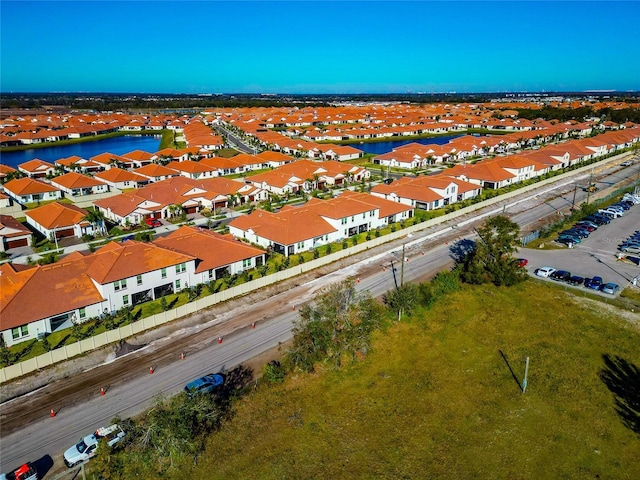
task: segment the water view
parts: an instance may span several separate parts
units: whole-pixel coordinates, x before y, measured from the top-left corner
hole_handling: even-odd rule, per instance
[[[433,144],[442,145],[447,143],[451,140],[462,135],[453,135],[451,136],[442,136],[429,138],[413,139],[399,140],[395,141],[354,143],[349,145],[365,152],[378,155],[390,152],[395,148],[411,143],[419,143],[424,145]]]
[[[57,160],[73,156],[78,156],[86,159],[107,152],[119,155],[136,150],[141,150],[153,153],[158,152],[161,139],[160,135],[129,135],[125,136],[115,137],[102,140],[67,145],[0,153],[0,163],[14,167],[31,160],[38,159],[53,163]]]

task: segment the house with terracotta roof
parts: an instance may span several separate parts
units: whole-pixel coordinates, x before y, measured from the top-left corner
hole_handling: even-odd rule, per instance
[[[259,267],[266,262],[266,255],[265,251],[237,240],[231,234],[223,235],[206,229],[189,226],[184,226],[164,237],[158,238],[153,243],[163,248],[192,256],[197,259],[194,274],[190,281],[190,285],[211,282],[229,275],[239,274],[246,270]]]
[[[138,188],[145,185],[151,181],[146,177],[130,171],[115,167],[113,167],[95,174],[94,178],[108,185],[113,188],[121,190],[134,188]]]
[[[10,197],[4,193],[0,191],[0,208],[7,208],[11,206],[12,202]]]
[[[37,339],[46,334],[72,325],[71,321],[80,322],[101,315],[108,304],[92,280],[86,273],[87,263],[82,255],[76,254],[82,259],[73,261],[65,260],[53,264],[45,265],[28,266],[5,263],[0,265],[0,333],[3,337],[5,345],[9,346],[32,339]],[[43,292],[47,292],[46,301],[43,301]]]
[[[108,152],[103,153],[99,154],[92,157],[89,160],[102,166],[103,169],[107,170],[115,167],[127,170],[135,167],[134,161],[126,157]]]
[[[11,175],[15,175],[17,171],[16,169],[10,166],[4,164],[0,164],[0,180],[3,184],[7,177]]]
[[[44,178],[53,175],[55,172],[55,166],[48,162],[38,159],[34,159],[18,165],[18,169],[25,174],[30,178]]]
[[[40,180],[33,179],[28,177],[15,179],[5,183],[3,187],[6,194],[10,196],[14,202],[23,205],[28,203],[61,199],[63,195],[60,189]]]
[[[77,171],[83,173],[93,172],[97,172],[104,169],[104,166],[102,164],[89,160],[83,158],[78,156],[73,156],[65,158],[59,159],[54,162],[55,166],[60,167],[66,172]]]
[[[151,163],[139,168],[132,170],[132,172],[147,178],[152,182],[158,182],[173,177],[180,175],[180,172],[162,165],[154,163]]]
[[[371,194],[391,201],[400,203],[424,210],[432,210],[479,195],[482,189],[479,185],[468,182],[446,175],[439,174],[437,175],[423,175],[416,177],[403,177],[388,184],[380,184],[373,187]]]
[[[474,183],[486,188],[498,189],[515,183],[516,176],[494,162],[481,161],[474,164],[458,164],[449,169],[445,170],[446,174],[468,182]]]
[[[162,297],[167,294],[178,292],[190,285],[189,280],[194,276],[196,260],[193,256],[163,248],[155,244],[128,240],[124,242],[112,242],[94,252],[92,260],[87,266],[87,272],[104,298],[108,299],[110,311],[115,311],[123,307]]]
[[[345,191],[340,196],[327,200],[313,198],[301,206],[286,206],[279,211],[274,213],[256,209],[250,213],[233,219],[229,224],[230,233],[236,237],[272,250],[287,256],[311,250],[320,246],[345,239],[413,216],[413,207],[390,201],[367,194]]]
[[[110,188],[108,184],[97,180],[89,176],[74,172],[68,172],[68,173],[55,177],[51,179],[51,185],[60,189],[67,195],[71,197],[105,193],[109,192]]]
[[[129,160],[132,164],[132,168],[138,168],[153,162],[154,154],[141,150],[136,150],[120,155]]]
[[[46,238],[51,240],[74,236],[81,239],[83,235],[92,235],[94,232],[94,226],[89,222],[85,218],[88,212],[74,205],[53,202],[25,212],[27,224],[39,232]]]
[[[173,170],[185,177],[192,179],[201,179],[212,178],[218,175],[217,168],[208,165],[208,164],[201,162],[197,162],[190,160],[186,160],[182,161],[172,161],[166,165],[166,168]]]
[[[84,255],[76,251],[53,264],[33,266],[12,265],[7,263],[0,265],[0,333],[8,346],[55,331],[119,309],[180,291],[190,284],[190,278],[194,277],[196,258],[149,243],[129,241],[120,243],[111,242],[93,253]],[[33,301],[42,297],[43,292],[47,292],[46,301]]]
[[[297,160],[295,158],[280,152],[273,151],[269,150],[266,150],[256,155],[264,161],[271,167],[276,168],[295,161]]]
[[[0,252],[5,252],[10,249],[31,245],[32,240],[32,231],[13,217],[8,215],[0,215]]]
[[[211,157],[202,159],[199,163],[207,167],[212,169],[213,177],[244,173],[245,171],[245,165],[234,160],[233,157],[229,158],[221,157]]]
[[[267,192],[261,191],[255,187],[238,181],[221,178],[194,180],[179,175],[162,181],[150,184],[144,187],[93,202],[107,218],[118,224],[139,224],[146,218],[170,218],[172,206],[180,205],[187,214],[198,212],[205,207],[212,210],[226,207],[230,196],[234,195],[241,201],[261,201],[267,198]]]

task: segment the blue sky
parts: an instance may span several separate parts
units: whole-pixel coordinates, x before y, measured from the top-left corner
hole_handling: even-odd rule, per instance
[[[439,2],[329,1],[262,2],[178,1],[0,1],[0,92],[266,93],[362,93],[640,90],[640,2],[552,1]]]

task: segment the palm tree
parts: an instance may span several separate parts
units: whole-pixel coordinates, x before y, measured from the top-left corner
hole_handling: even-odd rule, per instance
[[[90,222],[95,232],[99,232],[102,235],[106,234],[105,219],[103,212],[101,210],[93,208],[93,209],[88,210],[86,216],[85,214],[84,220]]]

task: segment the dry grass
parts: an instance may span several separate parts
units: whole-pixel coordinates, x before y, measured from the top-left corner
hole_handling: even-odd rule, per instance
[[[188,477],[197,479],[270,478],[421,478],[640,478],[640,437],[623,425],[615,411],[613,396],[597,375],[603,366],[602,354],[617,355],[640,367],[640,336],[636,326],[573,301],[571,295],[535,281],[514,288],[468,287],[438,303],[432,310],[392,326],[377,336],[374,352],[359,364],[339,371],[323,371],[310,376],[288,377],[284,385],[260,388],[238,403],[235,417],[221,431],[210,437],[207,451]],[[525,355],[531,358],[527,393],[523,395],[500,351],[504,354],[518,381],[522,381]]]

